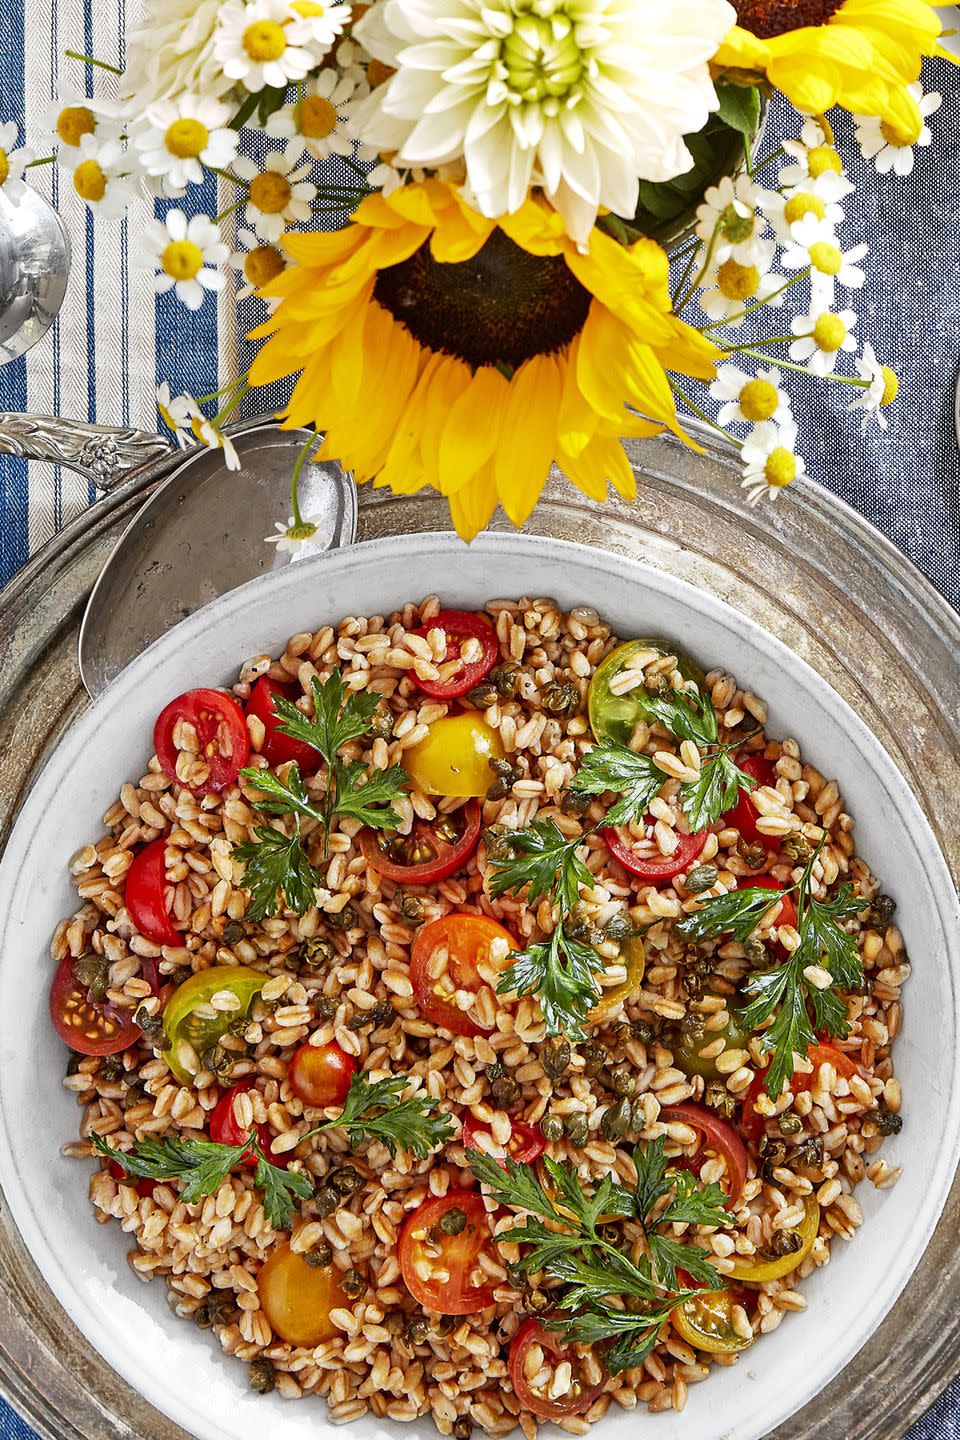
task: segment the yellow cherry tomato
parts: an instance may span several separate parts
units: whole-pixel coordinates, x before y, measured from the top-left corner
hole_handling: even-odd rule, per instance
[[[419,742],[404,752],[403,763],[415,785],[425,793],[442,796],[483,798],[495,778],[490,768],[490,760],[504,758],[500,735],[477,714],[467,712],[440,718],[430,725],[428,734]]]
[[[245,966],[216,966],[194,974],[178,987],[166,1005],[163,1015],[163,1026],[170,1044],[164,1055],[170,1068],[182,1084],[189,1085],[192,1081],[190,1048],[201,1062],[204,1052],[218,1041],[233,1020],[247,1015],[253,999],[261,990],[268,976]],[[239,1002],[235,1008],[219,1010],[211,1006],[211,998],[221,992],[233,993]]]
[[[626,979],[610,987],[602,987],[600,999],[586,1017],[586,1024],[601,1024],[620,1012],[624,1004],[634,999],[641,989],[645,968],[645,954],[642,936],[631,936],[621,944],[620,963],[626,966]]]
[[[341,1285],[338,1272],[332,1265],[327,1267],[311,1266],[302,1255],[291,1250],[289,1244],[282,1244],[273,1251],[258,1273],[257,1284],[261,1307],[274,1332],[282,1339],[294,1345],[311,1348],[340,1333],[330,1320],[330,1312],[336,1308],[349,1308],[350,1304]]]
[[[675,1330],[687,1343],[706,1353],[715,1354],[727,1354],[746,1350],[753,1342],[753,1338],[746,1338],[737,1333],[732,1324],[733,1307],[741,1301],[735,1291],[725,1289],[717,1292],[709,1292],[686,1301],[672,1312],[671,1320]]]
[[[704,672],[689,656],[668,641],[643,638],[629,641],[619,646],[602,661],[591,681],[588,694],[588,711],[591,728],[598,743],[608,738],[628,746],[637,721],[651,719],[649,706],[650,692],[641,684],[621,695],[614,694],[610,684],[628,667],[630,660],[642,651],[656,650],[660,655],[675,655],[678,670],[685,680],[693,680],[699,685],[704,684]]]
[[[810,1253],[818,1234],[820,1215],[819,1205],[811,1195],[804,1198],[804,1216],[796,1230],[802,1241],[801,1247],[791,1254],[766,1260],[752,1260],[745,1257],[736,1257],[731,1270],[727,1272],[732,1278],[748,1283],[761,1284],[782,1278],[798,1268]]]

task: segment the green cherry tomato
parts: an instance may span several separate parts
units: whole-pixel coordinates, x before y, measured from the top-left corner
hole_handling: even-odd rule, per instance
[[[626,967],[626,978],[613,986],[601,987],[601,997],[586,1017],[586,1023],[590,1025],[602,1024],[618,1015],[626,1003],[634,999],[641,989],[645,968],[645,953],[642,936],[630,936],[620,946],[620,963]]]
[[[261,991],[268,976],[245,966],[216,966],[196,973],[179,986],[166,1005],[163,1016],[164,1029],[171,1046],[165,1053],[169,1068],[183,1084],[189,1085],[193,1078],[190,1067],[192,1059],[185,1047],[190,1047],[199,1060],[207,1049],[218,1041],[232,1021],[247,1015],[253,1000]],[[229,1009],[218,1009],[211,1004],[212,998],[224,992],[236,996],[238,1005]]]
[[[671,1316],[674,1328],[687,1343],[709,1354],[728,1354],[746,1350],[753,1342],[752,1338],[741,1337],[733,1327],[732,1311],[735,1304],[742,1303],[745,1294],[734,1289],[726,1288],[690,1299],[675,1308]]]
[[[699,1034],[691,1030],[681,1030],[681,1039],[673,1050],[674,1062],[688,1077],[701,1076],[709,1080],[718,1079],[720,1074],[715,1063],[718,1057],[705,1058],[699,1052],[721,1037],[725,1042],[725,1051],[745,1048],[751,1032],[740,1024],[735,1009],[737,1002],[734,997],[724,997],[730,1018],[724,1027],[717,1031],[704,1030]]]
[[[504,758],[500,734],[475,713],[467,712],[440,718],[431,724],[427,736],[403,753],[403,763],[416,787],[428,795],[482,798],[495,779],[489,761]]]
[[[591,681],[588,694],[588,714],[593,734],[598,742],[609,739],[628,746],[637,722],[650,719],[649,693],[642,684],[622,695],[613,694],[611,686],[622,672],[629,668],[631,659],[643,651],[655,650],[662,655],[675,655],[677,668],[684,679],[703,685],[705,678],[704,673],[696,663],[680,649],[666,641],[641,638],[626,642],[615,649],[602,661]]]

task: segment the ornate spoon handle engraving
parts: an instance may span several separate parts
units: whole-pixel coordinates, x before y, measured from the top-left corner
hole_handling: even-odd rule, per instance
[[[170,452],[170,445],[158,435],[131,429],[123,429],[81,421],[5,412],[0,412],[0,453],[63,465],[84,475],[100,490],[110,490],[129,471]]]

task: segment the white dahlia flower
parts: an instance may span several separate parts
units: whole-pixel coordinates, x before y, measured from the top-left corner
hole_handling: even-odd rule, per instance
[[[369,52],[396,72],[355,108],[355,124],[364,141],[391,155],[391,163],[403,167],[438,167],[463,157],[469,194],[482,213],[494,217],[517,210],[531,184],[539,184],[563,216],[570,234],[583,244],[601,206],[631,217],[637,205],[639,179],[662,182],[688,170],[693,163],[682,136],[700,130],[718,103],[707,63],[737,15],[727,0],[377,0],[353,31]]]
[[[214,55],[214,39],[223,0],[146,0],[137,25],[128,36],[126,69],[119,82],[119,105],[107,102],[97,106],[101,111],[138,117],[153,102],[178,98],[186,92],[218,98],[231,88],[233,82],[223,72]]]

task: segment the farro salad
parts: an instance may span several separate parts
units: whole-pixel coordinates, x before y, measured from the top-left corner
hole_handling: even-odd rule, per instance
[[[582,1435],[611,1405],[682,1410],[688,1390],[806,1305],[801,1283],[863,1222],[855,1185],[892,1186],[900,1172],[877,1153],[902,1122],[892,1054],[909,966],[891,901],[856,851],[839,785],[802,760],[797,741],[767,736],[765,702],[663,639],[617,638],[589,605],[562,612],[552,599],[492,600],[481,614],[447,609],[433,596],[389,616],[356,617],[291,637],[282,656],[248,659],[231,690],[195,689],[170,701],[156,720],[153,758],[104,815],[105,834],[70,860],[82,907],[55,930],[51,1017],[72,1052],[64,1082],[84,1111],[67,1156],[97,1159],[89,1190],[97,1220],[119,1220],[139,1278],[163,1277],[171,1306],[245,1364],[254,1391],[326,1398],[332,1419],[433,1417],[443,1435],[535,1433],[541,1419]]]

